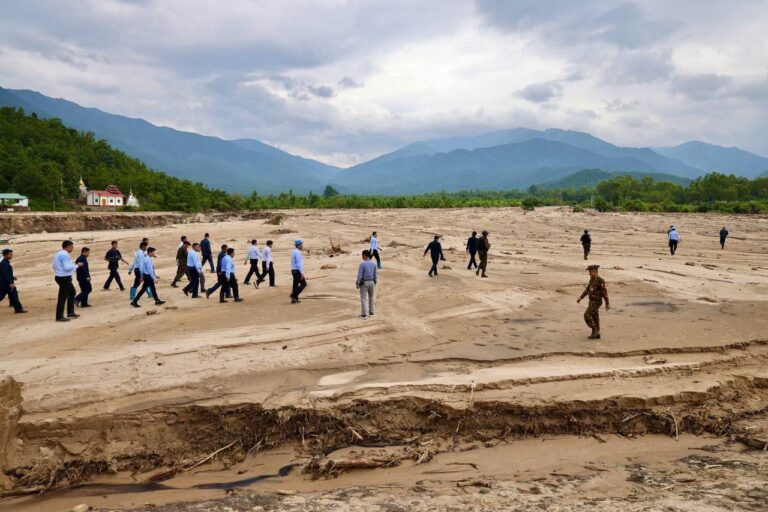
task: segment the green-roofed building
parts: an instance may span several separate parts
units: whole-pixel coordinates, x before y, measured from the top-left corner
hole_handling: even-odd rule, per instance
[[[15,193],[0,193],[0,211],[6,211],[25,210],[29,208],[29,202],[28,197]]]

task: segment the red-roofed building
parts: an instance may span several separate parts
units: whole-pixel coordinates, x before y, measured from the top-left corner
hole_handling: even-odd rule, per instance
[[[109,207],[121,207],[124,203],[124,196],[120,190],[114,185],[110,185],[104,190],[91,190],[87,192],[86,199],[86,206]]]

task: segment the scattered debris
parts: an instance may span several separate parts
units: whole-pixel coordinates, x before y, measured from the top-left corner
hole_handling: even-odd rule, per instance
[[[337,265],[333,264],[325,264],[320,267],[322,271],[323,270],[336,269],[337,267]]]
[[[298,231],[288,228],[281,228],[270,231],[269,235],[281,235],[286,234],[295,233]]]
[[[265,221],[265,224],[272,225],[280,225],[284,223],[285,217],[283,214],[274,214],[276,215],[272,215],[269,219]]]

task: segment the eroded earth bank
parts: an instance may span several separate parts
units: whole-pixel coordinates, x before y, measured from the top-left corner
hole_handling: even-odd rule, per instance
[[[352,211],[290,211],[279,227],[260,218],[181,224],[163,222],[143,228],[21,234],[13,236],[18,285],[28,316],[0,310],[0,418],[1,508],[12,510],[67,510],[80,503],[108,509],[198,510],[513,510],[521,509],[690,510],[764,507],[768,434],[768,304],[768,219],[753,216],[593,214],[554,208],[525,213],[516,209]],[[49,269],[52,253],[64,237],[93,248],[91,267],[96,291],[107,276],[100,256],[116,238],[127,256],[144,235],[159,249],[162,307],[129,308],[126,293],[94,291],[92,308],[63,326],[52,321],[56,290]],[[247,239],[274,239],[278,288],[242,287],[242,304],[189,299],[169,286],[177,241],[182,233],[199,240],[204,232],[239,249],[238,274],[242,281]],[[590,342],[576,300],[587,280],[578,239],[583,228],[592,230],[594,261],[608,283],[613,310],[602,314],[603,339]],[[383,260],[376,318],[360,321],[354,281],[360,251],[372,229],[379,231]],[[309,286],[300,305],[289,304],[288,250],[294,237],[306,240]],[[464,242],[472,228],[491,230],[490,278],[482,280],[466,269]],[[428,279],[424,248],[434,233],[443,235],[447,260],[437,278]],[[677,256],[667,254],[664,235],[669,224],[677,224],[683,240]],[[734,235],[722,252],[716,238],[722,224]]]

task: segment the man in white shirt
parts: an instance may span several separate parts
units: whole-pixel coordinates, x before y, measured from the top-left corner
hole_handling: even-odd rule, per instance
[[[72,261],[70,255],[73,250],[74,246],[72,241],[67,240],[62,243],[62,249],[55,254],[52,264],[56,282],[59,288],[56,309],[56,321],[62,322],[66,322],[73,318],[77,318],[80,316],[75,313],[75,308],[74,300],[76,295],[76,291],[72,281],[72,274],[82,263],[75,265]],[[64,316],[64,310],[66,304],[67,316]]]
[[[221,287],[219,303],[226,303],[225,297],[228,291],[231,291],[235,302],[241,302],[244,300],[239,297],[239,290],[237,281],[235,275],[235,266],[234,262],[235,248],[228,248],[226,255],[222,258],[221,269],[224,281],[224,286]]]
[[[244,265],[250,264],[250,268],[243,282],[245,285],[249,285],[251,276],[255,275],[257,280],[256,287],[263,281],[263,276],[259,273],[258,264],[259,260],[262,257],[257,245],[257,240],[253,239],[247,253]]]
[[[188,251],[187,258],[187,270],[190,282],[183,289],[184,294],[188,296],[190,291],[192,292],[192,298],[200,298],[199,294],[200,286],[200,276],[202,272],[202,266],[200,256],[201,247],[199,243],[193,243],[191,251]]]
[[[273,262],[272,249],[273,242],[269,239],[266,244],[262,250],[262,266],[263,270],[262,277],[261,281],[263,281],[268,274],[269,278],[269,287],[276,287],[275,280],[275,274],[273,266]]]
[[[372,258],[376,259],[376,264],[378,269],[382,269],[381,258],[380,260],[378,240],[376,231],[374,231],[371,236],[369,252]]]
[[[680,241],[680,235],[673,224],[668,231],[668,239],[670,251],[671,255],[675,255],[678,245]]]
[[[132,300],[135,298],[137,290],[142,281],[141,267],[141,263],[144,257],[146,257],[146,251],[148,247],[148,239],[144,238],[140,244],[139,248],[134,252],[134,259],[129,268],[129,273],[134,273],[134,282],[130,290],[130,299]]]
[[[152,261],[152,259],[156,257],[156,251],[154,247],[148,247],[145,257],[142,259],[140,271],[143,279],[143,284],[135,298],[131,301],[131,305],[136,308],[141,307],[138,302],[142,295],[146,292],[148,296],[154,297],[155,301],[155,305],[161,305],[165,303],[164,301],[160,300],[157,293],[156,284],[158,281]]]
[[[295,247],[291,255],[291,271],[293,279],[292,293],[290,294],[291,303],[300,303],[299,296],[306,287],[307,285],[306,279],[304,274],[303,259],[301,252],[303,249],[303,240],[295,240],[294,243]]]

